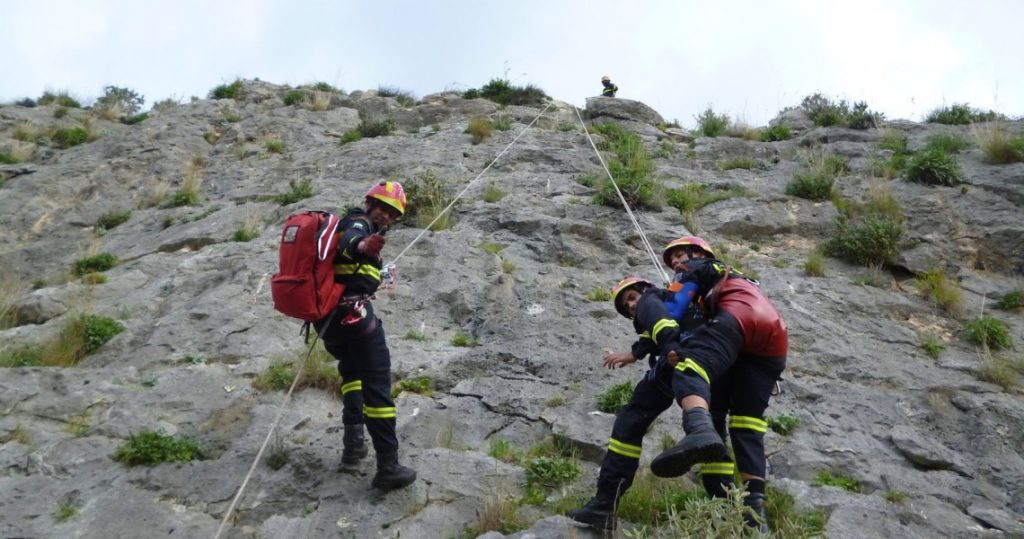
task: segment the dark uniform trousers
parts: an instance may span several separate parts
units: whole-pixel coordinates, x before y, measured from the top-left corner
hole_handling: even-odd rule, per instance
[[[338,368],[342,380],[343,418],[344,425],[365,425],[378,455],[398,452],[398,443],[396,433],[396,409],[391,394],[391,360],[382,323],[375,315],[371,303],[366,300],[363,304],[366,313],[359,321],[351,324],[344,324],[340,321],[352,310],[343,304],[329,321],[329,325],[324,329],[324,320],[318,321],[315,325],[323,340],[326,350],[339,361]]]
[[[688,370],[701,372],[711,380],[708,394],[700,395],[708,400],[715,428],[724,441],[727,432],[731,435],[738,471],[765,478],[766,463],[763,439],[768,427],[764,415],[775,383],[785,368],[786,357],[765,357],[742,353],[744,336],[737,320],[728,313],[722,311],[711,321],[696,331],[695,337],[684,345],[685,359],[676,367],[677,371]],[[702,467],[702,474],[727,476],[731,479],[733,473],[732,462],[705,463]],[[686,376],[693,374],[677,372],[673,381],[676,395],[701,394],[703,391],[688,391],[692,386]]]
[[[673,404],[673,396],[671,386],[673,371],[666,363],[660,362],[654,366],[636,386],[628,404],[620,410],[613,425],[612,434],[600,471],[598,482],[598,491],[624,493],[631,485],[638,467],[642,449],[642,439],[655,419]]]

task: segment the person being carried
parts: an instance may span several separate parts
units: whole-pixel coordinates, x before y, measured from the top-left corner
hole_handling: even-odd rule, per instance
[[[616,527],[616,505],[623,494],[630,488],[639,465],[643,438],[652,422],[674,402],[671,384],[673,372],[664,359],[670,343],[678,343],[681,331],[690,331],[691,327],[681,327],[666,307],[666,301],[671,301],[677,293],[656,287],[650,281],[634,275],[621,280],[611,291],[613,305],[619,314],[633,320],[635,332],[640,336],[629,351],[608,353],[602,360],[604,367],[611,369],[619,368],[648,357],[649,370],[634,388],[630,401],[618,412],[598,477],[596,495],[582,507],[569,511],[566,515],[574,520],[597,528],[610,530]],[[685,318],[686,323],[699,325],[702,320]]]
[[[618,90],[618,87],[612,83],[610,78],[608,75],[604,75],[601,80],[603,87],[602,93],[601,95],[605,97],[610,97],[614,98]]]
[[[314,323],[327,351],[338,360],[338,369],[341,376],[343,439],[342,467],[352,467],[369,454],[364,439],[364,425],[370,436],[376,454],[377,470],[371,484],[375,488],[390,490],[407,486],[416,480],[416,471],[399,463],[396,430],[396,409],[391,394],[391,359],[382,323],[375,314],[370,300],[381,283],[381,251],[385,243],[384,234],[392,223],[406,211],[406,198],[402,185],[395,180],[375,184],[365,195],[363,208],[352,208],[340,222],[338,250],[334,259],[335,280],[345,285],[345,292],[338,305],[330,315]]]
[[[731,462],[727,460],[724,438],[726,414],[731,414],[728,425],[736,460],[747,494],[743,502],[757,514],[760,522],[747,521],[766,530],[764,518],[766,461],[763,440],[767,427],[764,413],[775,384],[785,367],[788,344],[788,330],[781,316],[754,281],[733,270],[715,258],[693,258],[686,261],[673,261],[677,282],[694,284],[691,298],[701,302],[707,318],[688,341],[666,352],[666,358],[674,369],[672,383],[674,399],[684,410],[683,420],[684,436],[675,446],[661,453],[651,463],[651,472],[660,477],[676,477],[686,473],[694,464],[705,463],[705,468],[724,473]],[[727,400],[715,398],[717,395],[728,396]],[[727,482],[723,476],[722,491]]]

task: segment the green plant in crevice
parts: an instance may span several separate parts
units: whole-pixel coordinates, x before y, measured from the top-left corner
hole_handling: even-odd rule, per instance
[[[633,391],[633,384],[629,381],[616,384],[597,396],[597,405],[599,410],[606,413],[617,413],[629,402],[632,397]]]

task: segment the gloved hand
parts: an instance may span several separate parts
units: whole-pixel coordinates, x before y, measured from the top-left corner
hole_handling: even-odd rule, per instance
[[[373,234],[361,240],[357,246],[356,251],[367,256],[374,258],[380,258],[380,253],[385,243],[385,240],[383,236],[379,234]]]

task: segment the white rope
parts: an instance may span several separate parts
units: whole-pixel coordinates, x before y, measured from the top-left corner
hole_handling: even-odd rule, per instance
[[[295,377],[289,389],[282,402],[270,429],[228,509],[223,518],[213,539],[219,538],[243,493],[259,462],[269,442],[271,437],[283,416],[288,402],[301,376],[304,366],[308,362],[317,343],[319,338],[318,332],[305,359],[296,372]]]
[[[664,271],[661,266],[661,261],[658,257],[620,189],[614,179],[607,165],[603,159],[583,121],[578,108],[574,106],[577,116],[583,129],[603,168],[611,182],[621,202],[633,224],[640,236],[642,243],[658,273],[665,283],[670,283],[669,277]]]
[[[517,142],[520,137],[542,116],[551,105],[550,101],[545,108],[525,127],[521,131],[474,179],[470,181],[434,219],[391,261],[392,264],[396,263],[409,249],[425,235],[436,222],[444,216],[476,181],[485,174],[510,147]]]
[[[305,361],[299,366],[292,384],[282,402],[277,415],[259,450],[223,519],[213,539],[218,539],[233,512],[256,468],[269,442],[272,435],[281,419],[306,363],[311,355],[319,337],[318,333],[307,356]],[[395,263],[410,248],[447,212],[451,209],[454,205],[476,181],[486,173],[501,156],[505,154],[510,147],[517,142],[522,135],[549,109],[552,103],[548,103],[546,107],[525,127],[521,131],[473,180],[468,183],[436,217],[395,258],[391,263]]]

